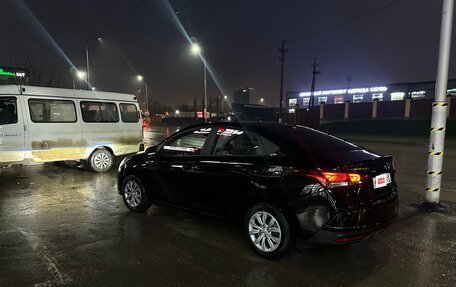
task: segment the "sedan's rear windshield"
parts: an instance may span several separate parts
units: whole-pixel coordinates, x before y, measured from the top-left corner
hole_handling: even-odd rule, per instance
[[[312,151],[318,153],[332,153],[345,152],[362,149],[361,147],[339,138],[319,131],[303,127],[294,127],[292,133],[290,133],[297,143],[302,146],[308,148]]]
[[[274,132],[282,141],[281,145],[288,148],[290,150],[297,156],[304,157],[313,162],[324,166],[335,165],[339,165],[344,163],[360,161],[366,160],[376,156],[373,154],[364,150],[364,148],[334,136],[312,129],[304,127],[281,126],[274,130]]]

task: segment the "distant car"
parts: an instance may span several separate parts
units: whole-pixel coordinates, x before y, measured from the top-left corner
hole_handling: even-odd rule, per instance
[[[125,158],[119,167],[118,182],[118,191],[122,196],[127,207],[133,211],[144,212],[154,203],[181,207],[220,217],[239,219],[243,224],[247,238],[253,248],[259,255],[271,259],[281,258],[292,245],[294,237],[303,238],[316,243],[344,244],[364,240],[396,219],[398,208],[398,193],[394,178],[393,157],[378,155],[359,146],[322,132],[310,128],[273,123],[222,122],[197,125],[186,128],[168,138],[157,146],[151,147],[144,153]]]

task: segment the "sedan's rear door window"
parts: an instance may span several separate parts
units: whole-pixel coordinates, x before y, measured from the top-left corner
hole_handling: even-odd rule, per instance
[[[214,149],[213,154],[219,156],[262,156],[267,155],[271,153],[277,152],[279,148],[272,143],[268,141],[268,152],[266,152],[263,143],[263,139],[258,135],[254,133],[246,131],[242,129],[236,128],[226,128],[222,127],[217,130],[216,139],[216,144]]]

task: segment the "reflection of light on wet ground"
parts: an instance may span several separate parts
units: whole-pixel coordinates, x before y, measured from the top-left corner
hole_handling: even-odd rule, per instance
[[[80,192],[84,197],[86,205],[86,210],[91,213],[97,210],[97,206],[99,206],[101,198],[100,191],[105,190],[109,186],[112,181],[112,175],[104,173],[95,174],[94,175],[91,181],[91,184],[84,188],[80,189]]]
[[[423,218],[425,225],[419,234],[421,243],[416,246],[421,249],[417,254],[420,264],[416,266],[417,268],[416,273],[418,278],[417,282],[424,282],[428,278],[432,278],[432,274],[434,270],[434,266],[431,265],[436,261],[435,259],[434,248],[432,248],[433,242],[433,238],[436,232],[436,223],[434,219],[430,218]],[[412,242],[416,239],[411,238]]]

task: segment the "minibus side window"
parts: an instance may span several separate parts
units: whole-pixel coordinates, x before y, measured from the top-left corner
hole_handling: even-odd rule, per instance
[[[29,105],[31,120],[36,123],[72,123],[77,122],[77,119],[74,101],[62,100],[36,99],[29,99],[28,103]]]
[[[84,122],[119,122],[119,116],[117,107],[115,103],[97,102],[81,102],[81,109],[82,115]]]
[[[18,120],[17,115],[16,102],[16,98],[5,97],[1,97],[3,98],[0,98],[0,125],[4,125],[8,124],[17,123]]]
[[[139,117],[136,105],[132,104],[120,104],[120,108],[122,120],[124,122],[136,123],[139,121]]]

